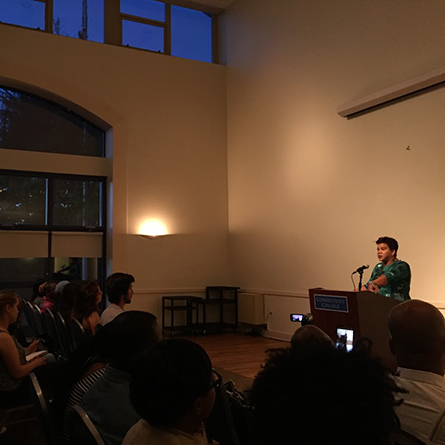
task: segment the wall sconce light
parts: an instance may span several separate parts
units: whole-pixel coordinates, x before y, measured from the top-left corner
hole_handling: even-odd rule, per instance
[[[153,238],[167,235],[167,229],[165,225],[161,221],[152,219],[143,222],[139,228],[138,232],[141,237],[148,238]]]

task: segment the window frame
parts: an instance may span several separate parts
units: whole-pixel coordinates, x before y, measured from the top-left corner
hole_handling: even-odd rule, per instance
[[[165,21],[160,21],[132,15],[120,12],[120,26],[121,46],[157,53],[171,55],[171,9],[170,4],[164,3],[165,11]],[[164,51],[162,52],[140,48],[129,45],[125,45],[122,43],[123,35],[123,24],[124,20],[156,27],[163,28],[164,32]]]
[[[165,21],[160,21],[132,15],[120,12],[120,0],[104,0],[104,44],[109,44],[131,48],[160,54],[171,55],[171,6],[173,5],[201,12],[210,16],[212,21],[212,34],[211,38],[212,58],[211,63],[219,64],[218,14],[223,11],[216,8],[200,8],[189,5],[185,5],[180,1],[165,2],[161,0],[156,0],[165,4]],[[164,28],[164,51],[160,52],[131,46],[122,44],[122,26],[123,20]],[[54,34],[54,0],[34,0],[45,5],[45,29],[31,28],[26,26],[14,24],[3,24],[8,26],[12,26]]]
[[[107,177],[103,176],[82,175],[74,174],[50,173],[28,171],[0,169],[0,176],[32,177],[47,178],[47,192],[45,209],[46,223],[41,225],[31,224],[18,224],[4,225],[0,224],[0,231],[37,231],[48,232],[48,245],[47,256],[45,259],[45,274],[48,278],[54,271],[54,257],[51,256],[52,244],[52,236],[54,232],[91,232],[102,233],[102,256],[98,260],[98,281],[102,288],[105,281],[106,274],[107,234]],[[86,226],[76,226],[56,225],[52,223],[53,213],[53,192],[55,180],[69,180],[96,181],[101,184],[100,208],[101,225],[96,227]]]

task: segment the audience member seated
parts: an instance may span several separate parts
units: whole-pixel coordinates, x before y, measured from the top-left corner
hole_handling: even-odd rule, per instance
[[[74,302],[73,313],[73,317],[77,319],[82,325],[88,335],[94,335],[96,331],[96,327],[100,321],[99,310],[98,306],[102,298],[102,292],[98,284],[92,280],[81,283],[79,291],[75,296],[76,298]]]
[[[52,282],[49,282],[45,284],[44,291],[45,296],[44,294],[43,300],[40,307],[41,307],[42,312],[43,312],[48,309],[52,309],[55,303],[56,299],[56,283]]]
[[[55,289],[55,300],[54,305],[52,309],[54,311],[60,311],[60,307],[64,288],[69,284],[70,284],[70,282],[65,280],[66,281],[61,281],[56,284]]]
[[[270,351],[268,360],[255,379],[252,387],[248,394],[253,408],[255,444],[274,445],[308,444],[315,445],[385,445],[390,443],[392,433],[398,428],[398,421],[394,411],[395,400],[393,394],[397,387],[387,371],[367,354],[349,352],[329,347],[325,348],[290,348]]]
[[[133,286],[134,278],[132,275],[124,273],[114,273],[107,278],[105,287],[108,300],[110,304],[101,315],[100,323],[103,327],[124,311],[124,307],[126,304],[130,304],[133,296]]]
[[[8,332],[8,327],[17,320],[19,313],[19,296],[13,291],[4,290],[0,292],[0,396],[1,404],[3,408],[14,406],[18,406],[28,401],[28,387],[23,378],[27,376],[38,367],[46,364],[45,358],[41,357],[34,359],[27,364],[26,355],[36,352],[38,345],[38,340],[30,344],[26,349],[22,347],[15,337]]]
[[[202,427],[202,423],[211,413],[215,399],[215,387],[217,382],[213,381],[211,361],[205,351],[197,344],[189,341],[172,339],[159,343],[141,357],[134,369],[130,385],[130,395],[133,406],[142,419],[132,427],[125,437],[123,445],[172,445],[176,444],[187,445],[202,445],[207,443]]]
[[[391,310],[388,319],[388,325],[390,333],[390,347],[397,360],[398,367],[396,380],[397,384],[408,392],[402,395],[404,401],[396,410],[403,429],[416,435],[421,439],[429,439],[436,443],[445,444],[445,392],[444,369],[445,337],[445,321],[443,316],[437,308],[430,304],[420,300],[411,300],[398,305]]]
[[[100,332],[107,330],[107,342],[105,355],[110,358],[110,362],[106,367],[104,375],[94,383],[82,400],[81,405],[92,421],[107,444],[121,444],[126,433],[140,418],[131,405],[129,394],[130,373],[134,358],[148,349],[161,340],[161,329],[154,315],[146,312],[136,311],[129,311],[119,315],[110,323],[105,326]]]
[[[77,296],[80,291],[80,284],[76,282],[69,282],[65,281],[60,283],[68,283],[63,286],[61,293],[60,298],[57,298],[53,310],[61,314],[67,326],[69,326],[69,322],[72,316],[74,303],[77,299]]]
[[[334,347],[334,343],[330,337],[323,331],[317,327],[313,325],[306,325],[297,329],[294,333],[291,339],[291,347],[296,348],[307,347],[311,348],[322,347]]]
[[[67,399],[64,411],[62,432],[66,442],[69,442],[69,433],[67,427],[67,414],[69,409],[76,405],[80,405],[84,396],[95,382],[104,375],[106,365],[111,360],[106,354],[108,349],[107,346],[109,344],[108,335],[109,327],[113,325],[111,323],[99,331],[74,351],[69,360],[68,364],[71,376],[70,389]]]
[[[45,284],[46,285],[47,284],[45,279],[38,279],[34,284],[33,286],[31,299],[31,303],[40,307],[43,301]]]

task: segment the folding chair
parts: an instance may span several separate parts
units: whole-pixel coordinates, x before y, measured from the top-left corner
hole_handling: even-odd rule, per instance
[[[36,409],[39,415],[46,438],[46,443],[49,445],[60,445],[60,435],[50,401],[44,392],[35,374],[31,373],[29,376],[30,384],[30,392]]]
[[[44,322],[45,332],[47,336],[50,341],[49,349],[57,356],[63,356],[61,344],[58,333],[56,327],[55,317],[53,313],[50,309],[46,309],[46,310],[43,314],[43,318]]]
[[[53,313],[54,317],[55,324],[56,330],[58,336],[63,357],[68,358],[72,354],[73,348],[71,334],[62,316],[59,312],[55,312],[57,313]]]
[[[32,308],[34,321],[36,326],[36,332],[38,337],[44,337],[45,335],[44,323],[42,314],[40,309],[37,305],[33,305]]]
[[[73,341],[74,347],[77,348],[82,344],[87,341],[88,337],[82,325],[77,319],[73,318],[70,321],[70,329]]]
[[[22,298],[22,306],[25,317],[28,324],[33,332],[34,336],[37,337],[38,335],[37,327],[34,319],[33,308],[32,304],[28,301],[27,301]]]
[[[105,443],[100,435],[100,434],[87,414],[79,405],[75,405],[67,412],[67,427],[70,439],[70,443],[86,445],[105,445]]]

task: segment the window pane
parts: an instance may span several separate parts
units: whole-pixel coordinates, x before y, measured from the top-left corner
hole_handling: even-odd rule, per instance
[[[127,45],[133,47],[164,53],[164,28],[153,26],[131,21],[123,20],[122,29],[122,39],[123,45]]]
[[[104,132],[76,114],[62,107],[33,95],[15,90],[0,87],[0,148],[7,148],[23,150],[91,156],[103,156],[103,146]]]
[[[212,18],[203,12],[171,5],[171,54],[178,57],[207,62],[212,62]]]
[[[54,15],[53,30],[54,34],[95,41],[103,42],[104,38],[103,34],[104,12],[104,0],[54,0]]]
[[[0,259],[0,289],[11,289],[15,290],[24,298],[30,299],[32,292],[32,286],[35,281],[45,277],[45,270],[46,258],[14,258],[12,259]]]
[[[147,0],[143,1],[139,0],[121,0],[121,12],[127,14],[154,20],[161,21],[165,21],[165,4],[161,2],[153,0]]]
[[[54,260],[55,273],[51,276],[54,281],[61,281],[66,280],[70,281],[91,280],[99,280],[98,272],[99,268],[98,264],[99,258],[76,258],[56,257]]]
[[[45,28],[45,3],[33,0],[0,0],[0,22],[18,25],[26,27],[44,30]]]
[[[53,224],[60,225],[90,227],[97,227],[102,226],[101,215],[101,183],[97,181],[70,180],[54,180],[54,187]]]
[[[23,224],[44,225],[46,217],[45,211],[46,207],[46,179],[42,178],[0,175],[0,224],[4,225]]]

